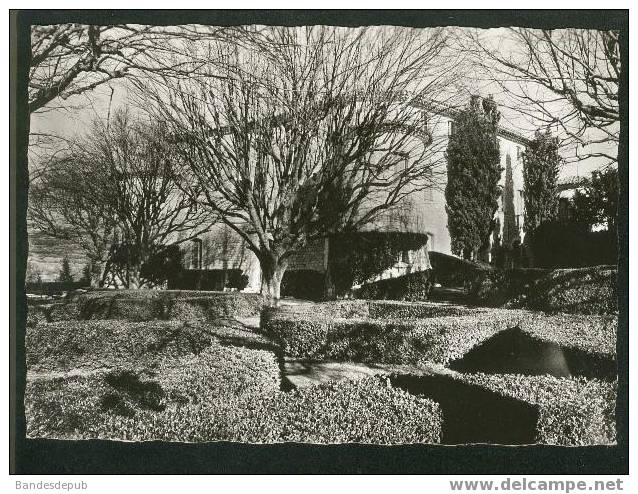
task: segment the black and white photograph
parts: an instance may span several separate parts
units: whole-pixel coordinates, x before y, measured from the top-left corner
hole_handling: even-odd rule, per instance
[[[421,447],[450,452],[471,445],[507,447],[502,455],[522,449],[566,455],[621,454],[628,446],[628,139],[628,11],[590,12],[572,26],[544,27],[542,11],[509,12],[510,24],[475,26],[469,13],[430,23],[427,11],[382,14],[325,18],[246,15],[244,23],[222,16],[154,12],[147,18],[123,10],[82,22],[81,12],[25,11],[17,51],[16,128],[25,141],[15,147],[17,217],[11,235],[16,244],[15,363],[17,415],[13,423],[25,449],[119,444],[191,447],[232,443],[240,447],[355,447]],[[271,451],[272,473],[292,473],[274,460]]]

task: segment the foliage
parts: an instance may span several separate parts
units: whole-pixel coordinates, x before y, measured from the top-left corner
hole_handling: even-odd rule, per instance
[[[591,179],[585,182],[583,190],[577,189],[572,201],[574,221],[588,226],[588,230],[597,225],[604,225],[614,238],[617,230],[617,222],[619,193],[618,170],[610,167],[605,170],[592,171]]]
[[[239,270],[230,270],[227,275],[227,281],[226,286],[240,291],[246,288],[249,282],[249,278],[248,275],[244,274]]]
[[[27,261],[25,282],[30,283],[42,283],[41,271],[31,261]]]
[[[409,301],[424,301],[428,299],[432,286],[432,275],[431,270],[426,270],[407,274],[393,278],[384,279],[373,282],[363,284],[355,293],[358,298],[373,299],[408,300]]]
[[[141,266],[140,271],[141,278],[150,284],[155,286],[164,284],[169,280],[173,279],[179,276],[183,269],[183,253],[178,245],[156,246],[151,254],[148,258]]]
[[[573,221],[549,221],[541,224],[526,236],[526,244],[532,252],[534,266],[541,268],[575,268],[605,264],[615,264],[617,260],[617,243],[615,235],[609,231],[590,232],[586,224]]]
[[[483,273],[472,286],[471,295],[474,302],[482,305],[526,308],[551,313],[559,312],[577,314],[617,314],[617,269],[613,266],[595,266],[590,268],[549,270],[543,269],[529,269],[495,270]]]
[[[502,245],[508,248],[516,241],[520,241],[519,231],[516,225],[516,216],[514,202],[514,188],[512,172],[511,158],[508,153],[506,157],[505,182],[504,186],[502,199],[503,203],[503,212],[504,218],[503,222]]]
[[[209,364],[204,372],[193,377],[187,372],[181,372],[173,384],[174,391],[165,388],[165,409],[158,412],[140,405],[140,400],[107,384],[102,377],[76,378],[30,382],[27,387],[26,406],[28,437],[46,437],[70,439],[88,438],[203,442],[208,441],[235,441],[257,443],[295,442],[324,443],[342,443],[347,442],[389,444],[422,443],[439,443],[442,419],[440,408],[433,401],[390,388],[384,379],[376,378],[325,384],[287,393],[264,389],[250,388],[233,393],[220,391],[208,379],[215,376],[214,366]],[[100,398],[116,394],[127,407],[105,409],[100,406]],[[239,365],[245,372],[247,363],[234,362],[235,366],[220,365],[222,372],[226,373]],[[228,387],[229,380],[219,380],[223,389]],[[222,359],[211,364],[226,364]]]
[[[474,347],[500,331],[517,326],[528,314],[522,311],[499,309],[491,309],[468,315],[433,317],[418,319],[331,319],[311,314],[277,313],[265,319],[263,329],[279,342],[286,355],[290,357],[377,363],[402,364],[446,363],[462,356]]]
[[[488,105],[489,112],[482,112],[474,98],[469,107],[459,112],[455,118],[455,132],[450,135],[446,154],[448,177],[445,193],[448,218],[448,228],[450,232],[453,252],[458,255],[462,254],[466,258],[471,257],[483,246],[489,235],[492,227],[492,219],[497,209],[500,192],[498,185],[501,176],[500,153],[497,135],[499,116],[498,111]]]
[[[173,320],[199,320],[212,321],[219,318],[236,317],[251,317],[258,316],[264,302],[259,294],[232,292],[198,292],[161,290],[117,290],[96,292],[79,295],[69,305],[75,305],[79,308],[80,318],[85,320],[110,319],[137,321],[148,321],[156,319]]]
[[[58,276],[57,281],[67,283],[71,283],[74,281],[73,276],[71,272],[70,265],[68,257],[64,256],[61,262],[61,267]]]
[[[432,251],[429,256],[432,267],[433,281],[444,286],[461,287],[468,285],[474,281],[482,272],[492,268],[488,265],[485,265],[438,252]]]
[[[548,131],[544,133],[537,131],[534,138],[522,155],[523,163],[524,196],[525,214],[524,228],[526,232],[531,232],[543,222],[555,219],[558,212],[558,198],[557,183],[559,168],[563,160],[558,151],[558,139],[552,136]]]
[[[477,374],[458,374],[456,378],[473,385],[482,387],[500,395],[512,397],[538,407],[535,443],[565,446],[608,445],[616,443],[616,427],[615,410],[617,383],[579,378],[558,378],[550,376],[528,376],[512,374],[499,375]]]
[[[361,284],[375,277],[396,264],[402,253],[408,251],[415,251],[426,245],[428,238],[425,234],[410,232],[390,232],[370,231],[368,232],[352,232],[335,234],[330,237],[329,263],[331,275],[331,279],[334,283],[338,294],[343,294],[350,290],[354,284]]]
[[[312,270],[288,270],[284,273],[281,285],[281,295],[302,299],[316,301],[322,300],[324,296],[324,286],[325,276],[323,272]]]

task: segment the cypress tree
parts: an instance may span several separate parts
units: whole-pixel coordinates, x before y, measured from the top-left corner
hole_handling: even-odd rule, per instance
[[[450,136],[446,154],[448,179],[445,192],[448,218],[448,228],[451,236],[452,250],[455,254],[467,257],[473,257],[489,237],[493,224],[494,215],[497,209],[500,192],[498,185],[502,171],[500,164],[500,152],[497,134],[500,115],[491,97],[483,101],[482,110],[479,106],[477,97],[473,97],[469,106],[458,113],[455,119],[456,131]]]
[[[526,232],[531,232],[542,223],[557,218],[559,197],[558,199],[557,182],[559,170],[562,159],[558,153],[558,139],[551,136],[549,131],[543,133],[537,131],[533,140],[523,155],[523,166],[525,217],[524,228]]]
[[[514,199],[514,192],[513,177],[510,154],[509,153],[506,157],[505,182],[503,192],[503,225],[502,242],[505,247],[511,247],[513,242],[518,238],[518,229],[516,226]]]

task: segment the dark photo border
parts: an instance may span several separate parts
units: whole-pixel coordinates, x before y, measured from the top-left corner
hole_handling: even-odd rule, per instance
[[[366,10],[217,10],[213,11],[181,10],[144,11],[140,10],[23,10],[10,12],[10,257],[10,270],[11,432],[10,471],[15,474],[472,474],[627,474],[629,467],[628,300],[629,296],[628,259],[629,219],[628,188],[628,132],[629,10]],[[327,446],[299,444],[255,445],[223,442],[195,444],[154,442],[134,443],[95,440],[77,441],[27,439],[23,401],[26,382],[25,346],[26,296],[24,285],[28,248],[26,221],[28,166],[27,157],[29,124],[27,90],[30,49],[30,26],[34,24],[54,24],[64,22],[104,24],[129,23],[168,25],[195,23],[218,25],[254,24],[281,25],[323,24],[349,26],[390,24],[415,27],[450,26],[481,27],[521,26],[553,29],[574,27],[620,31],[622,66],[620,91],[621,137],[618,158],[620,185],[618,276],[619,314],[618,352],[619,384],[617,407],[617,425],[618,445],[613,447],[492,446],[488,445],[451,446],[429,445],[382,446],[348,444]]]

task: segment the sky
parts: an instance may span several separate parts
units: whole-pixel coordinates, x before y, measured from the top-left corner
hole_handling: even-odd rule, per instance
[[[130,106],[132,99],[125,81],[119,80],[97,88],[84,95],[57,102],[58,109],[50,110],[32,115],[31,122],[31,133],[51,134],[65,138],[69,138],[84,133],[94,118],[106,119],[109,111]],[[495,83],[480,77],[475,71],[468,69],[462,79],[458,81],[454,90],[466,93],[469,100],[469,93],[477,93],[484,97],[493,94],[502,114],[501,125],[528,138],[533,136],[533,130],[538,127],[538,123],[509,108],[508,95]],[[592,159],[565,163],[562,168],[560,175],[564,177],[575,175],[586,176],[603,164],[600,160]],[[499,39],[504,50],[508,50],[507,38],[502,42],[503,29],[496,30],[482,30],[482,35],[489,40]],[[574,149],[565,149],[561,151],[570,162],[574,155]]]

